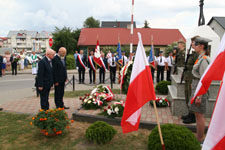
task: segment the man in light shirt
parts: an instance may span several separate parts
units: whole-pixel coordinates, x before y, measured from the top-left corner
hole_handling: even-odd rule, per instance
[[[111,82],[115,83],[116,75],[116,57],[115,59],[114,53],[112,53],[112,57],[108,59],[108,69],[110,72],[110,78]]]
[[[163,55],[163,52],[161,51],[160,50],[159,57],[158,56],[156,60],[157,66],[157,83],[164,80],[164,75],[165,65],[166,59]],[[161,81],[160,79],[161,76]]]
[[[166,59],[166,63],[167,77],[167,81],[171,81],[171,72],[172,68],[173,64],[172,66],[173,58],[172,54],[174,53],[170,52],[169,52],[169,55]]]

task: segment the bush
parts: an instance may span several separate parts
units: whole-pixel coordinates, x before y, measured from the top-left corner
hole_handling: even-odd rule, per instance
[[[90,126],[86,131],[86,135],[85,135],[88,140],[95,143],[100,144],[104,144],[112,140],[112,139],[116,133],[116,130],[110,125],[102,121],[98,121],[96,122],[91,125]]]
[[[70,54],[71,55],[67,55],[66,58],[66,63],[68,71],[69,70],[77,68],[75,66],[75,61],[74,56]]]
[[[169,81],[162,81],[158,83],[157,82],[156,89],[160,94],[168,94],[168,87],[166,86],[171,85],[171,82]]]
[[[190,130],[185,127],[172,124],[166,124],[161,126],[162,133],[164,142],[166,149],[167,150],[199,150],[201,149],[200,144],[197,140],[195,136]],[[158,133],[158,129],[159,128],[155,127],[149,136],[148,143],[148,149],[151,150],[157,150],[161,149],[161,145],[160,138]]]

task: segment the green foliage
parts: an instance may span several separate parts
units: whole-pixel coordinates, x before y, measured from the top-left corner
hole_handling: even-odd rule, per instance
[[[164,142],[166,149],[167,150],[200,150],[200,144],[197,140],[195,136],[190,130],[185,127],[173,124],[164,124],[166,125],[161,125],[161,128]],[[155,127],[149,136],[148,141],[148,149],[151,150],[157,150],[161,149],[161,145],[160,138],[158,133],[158,129],[159,128]]]
[[[157,82],[156,89],[160,94],[168,94],[168,87],[166,86],[171,85],[171,82],[169,81],[162,81],[158,83]]]
[[[76,68],[75,64],[75,60],[73,55],[71,54],[66,56],[66,61],[67,69],[70,70],[75,69]]]
[[[176,47],[177,47],[177,42],[174,42],[168,46],[167,47],[165,51],[165,56],[168,57],[169,53],[172,52],[173,52],[173,48]]]
[[[116,130],[110,125],[105,122],[101,121],[98,121],[96,122],[89,126],[89,127],[86,131],[86,135],[85,135],[88,140],[95,143],[100,144],[104,144],[111,141],[115,134],[116,134]]]
[[[42,130],[42,132],[44,132],[46,136],[50,134],[61,134],[64,130],[70,123],[67,113],[62,109],[64,108],[57,108],[59,109],[49,110],[45,110],[47,111],[41,110],[40,110],[38,114],[34,117],[32,118],[34,126],[35,126]]]
[[[122,86],[122,92],[125,94],[127,94],[130,81],[131,74],[133,65],[132,63],[128,68],[127,73],[124,78],[124,82]]]
[[[149,25],[148,21],[146,20],[145,20],[143,29],[144,28],[150,28]]]
[[[72,30],[71,28],[67,27],[65,27],[61,29],[57,27],[55,27],[55,30],[52,35],[53,35],[53,43],[52,50],[53,48],[56,52],[58,51],[60,47],[65,47],[67,49],[67,53],[69,54],[73,54],[76,49],[78,49],[77,45],[80,33],[80,29]]]
[[[100,26],[100,21],[95,19],[92,15],[91,17],[88,17],[84,22],[83,27],[88,28],[99,28]]]

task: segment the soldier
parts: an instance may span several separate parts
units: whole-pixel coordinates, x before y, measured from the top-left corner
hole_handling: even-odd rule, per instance
[[[185,61],[185,45],[184,41],[180,40],[179,42],[178,40],[178,51],[176,55],[175,62],[174,74],[177,74],[177,67],[184,67]]]
[[[185,98],[187,106],[188,110],[189,108],[189,102],[191,94],[191,85],[193,77],[192,72],[193,67],[194,63],[197,60],[198,56],[198,52],[197,54],[194,50],[194,52],[191,53],[193,54],[190,54],[186,61],[187,61],[187,63],[185,67],[184,77],[185,83]],[[193,112],[189,110],[189,111],[188,115],[184,116],[182,116],[183,122],[183,123],[187,124],[191,123],[195,123],[196,121],[195,117],[194,112]],[[197,36],[191,39],[192,43],[191,44],[192,48],[195,49],[195,43],[194,41]]]
[[[195,41],[195,46],[194,48],[195,50],[199,55],[198,59],[195,62],[192,70],[193,78],[191,86],[192,86],[192,96],[193,96],[195,92],[200,79],[204,73],[210,62],[207,52],[208,52],[208,42],[211,42],[211,40],[204,38],[200,37],[196,37],[194,41]],[[193,104],[191,104],[190,109],[192,111],[195,113],[196,121],[196,125],[197,133],[196,135],[199,142],[202,143],[204,139],[205,124],[205,120],[204,115],[206,111],[206,108],[208,100],[208,93],[196,97]]]

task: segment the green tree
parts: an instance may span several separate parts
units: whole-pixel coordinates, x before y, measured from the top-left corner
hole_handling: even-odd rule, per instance
[[[172,44],[168,45],[165,51],[166,58],[168,56],[170,52],[173,52],[174,47],[177,47],[177,42],[173,42]]]
[[[148,21],[146,20],[145,20],[143,29],[144,28],[150,28],[149,25]]]
[[[100,26],[100,21],[95,19],[95,18],[91,16],[92,17],[88,17],[84,22],[83,27],[88,28],[99,28]]]
[[[53,48],[56,52],[58,51],[60,47],[65,47],[67,49],[67,53],[69,54],[73,54],[75,49],[77,49],[77,45],[80,33],[80,29],[77,29],[73,31],[72,29],[68,27],[64,27],[61,29],[57,27],[55,27],[55,30],[53,34],[52,33],[53,37],[53,43],[52,50]]]

